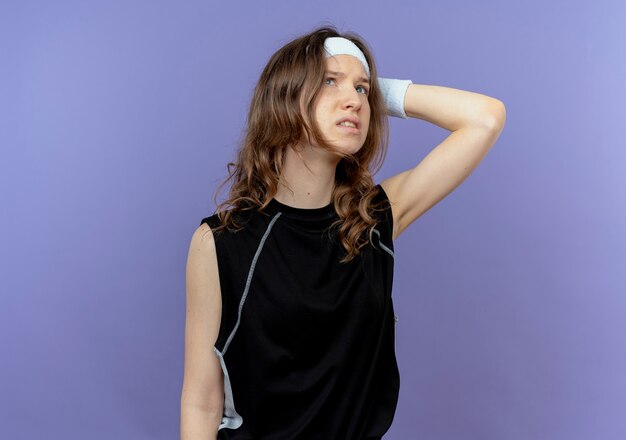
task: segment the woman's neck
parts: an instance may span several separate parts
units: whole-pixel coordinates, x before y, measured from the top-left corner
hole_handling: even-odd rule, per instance
[[[284,153],[282,171],[275,199],[284,204],[299,208],[318,208],[330,204],[335,182],[335,173],[338,157],[320,148],[309,146],[295,152],[293,148],[287,148]]]

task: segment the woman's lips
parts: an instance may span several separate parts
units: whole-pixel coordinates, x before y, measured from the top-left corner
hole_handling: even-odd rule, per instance
[[[361,129],[348,126],[341,125],[337,124],[337,127],[342,131],[347,133],[358,134],[360,133],[360,130]]]

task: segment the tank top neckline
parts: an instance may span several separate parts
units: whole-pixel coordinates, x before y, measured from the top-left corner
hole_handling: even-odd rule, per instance
[[[269,213],[274,214],[281,212],[281,215],[294,220],[309,222],[313,222],[326,221],[332,219],[336,216],[336,212],[332,200],[329,204],[322,207],[314,208],[300,208],[292,206],[279,202],[276,198],[271,198],[266,208]]]

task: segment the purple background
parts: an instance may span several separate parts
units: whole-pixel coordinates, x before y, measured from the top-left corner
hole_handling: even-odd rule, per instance
[[[397,348],[402,388],[395,421],[385,439],[492,440],[623,440],[626,436],[626,144],[623,131],[626,120],[626,8],[622,2],[491,2],[487,1],[391,2],[209,2],[195,1],[13,1],[0,4],[0,180],[1,186],[0,437],[4,439],[171,439],[179,437],[179,405],[183,369],[185,266],[190,237],[202,218],[214,212],[213,194],[241,137],[252,89],[268,57],[285,42],[326,22],[360,33],[373,49],[382,75],[479,92],[504,101],[508,120],[499,141],[467,181],[412,225],[396,241],[394,303],[399,317]],[[391,119],[391,149],[376,182],[415,165],[450,133],[424,121]]]

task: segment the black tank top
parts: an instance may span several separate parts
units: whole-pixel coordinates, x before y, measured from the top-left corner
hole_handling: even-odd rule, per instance
[[[395,327],[397,319],[392,302],[393,266],[392,217],[388,198],[381,186],[376,184],[379,192],[372,202],[384,201],[385,210],[379,212],[372,242],[360,250],[362,254],[347,264],[338,262],[346,253],[338,242],[336,230],[327,228],[338,217],[332,204],[312,209],[291,207],[272,199],[266,209],[248,212],[244,229],[235,232],[224,229],[214,235],[218,263],[222,301],[221,325],[213,351],[219,360],[224,374],[224,411],[217,438],[244,440],[379,440],[392,424],[399,393],[399,376],[395,348]],[[201,221],[214,229],[220,222],[215,213]]]

